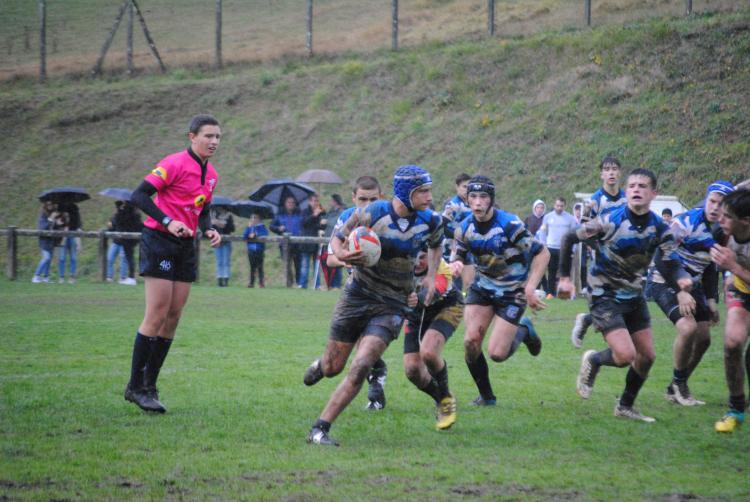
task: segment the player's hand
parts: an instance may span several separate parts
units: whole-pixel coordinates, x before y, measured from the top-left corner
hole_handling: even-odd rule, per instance
[[[695,313],[696,304],[695,300],[692,295],[688,292],[684,291],[679,291],[677,295],[680,313],[685,317],[693,317]]]
[[[464,266],[463,262],[457,260],[450,263],[449,262],[449,267],[453,276],[455,277],[461,274]]]
[[[536,289],[532,286],[534,285],[527,284],[525,288],[525,295],[528,306],[534,311],[539,311],[543,310],[548,306],[542,300],[536,293]]]
[[[417,306],[418,302],[418,296],[416,292],[411,292],[407,298],[407,306],[411,308],[415,308]]]
[[[364,266],[366,262],[366,258],[361,250],[357,251],[350,251],[343,247],[340,251],[335,254],[336,258],[337,258],[347,266]]]
[[[681,278],[677,280],[677,284],[681,291],[690,292],[692,289],[693,283],[692,279],[688,278]]]
[[[574,287],[570,277],[560,277],[558,282],[557,293],[557,297],[560,299],[570,299],[572,296],[574,291]]]
[[[211,247],[218,247],[220,244],[222,239],[221,238],[221,234],[217,231],[213,229],[210,229],[206,231],[205,235],[209,238]]]
[[[435,281],[434,277],[426,276],[422,281],[422,289],[427,292],[424,295],[424,305],[429,306],[432,302],[434,296],[435,290]]]
[[[172,220],[168,225],[167,230],[173,235],[179,238],[189,238],[193,237],[193,232],[182,222],[178,220]]]
[[[736,253],[731,249],[715,243],[710,250],[710,254],[712,261],[725,270],[731,271],[736,261]]]
[[[720,316],[717,304],[715,299],[709,299],[707,302],[711,318],[711,325],[715,326],[719,324],[720,320]]]

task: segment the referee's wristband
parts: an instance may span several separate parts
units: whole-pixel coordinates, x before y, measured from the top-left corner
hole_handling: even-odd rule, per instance
[[[166,228],[168,228],[168,225],[174,220],[168,216],[165,216],[161,221],[162,225]]]

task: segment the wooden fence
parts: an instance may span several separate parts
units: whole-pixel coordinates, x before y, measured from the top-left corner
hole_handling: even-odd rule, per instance
[[[0,230],[0,234],[5,234],[7,242],[7,252],[6,275],[10,280],[16,280],[18,269],[18,237],[73,237],[91,239],[97,239],[97,259],[100,281],[105,282],[107,273],[107,253],[109,245],[109,239],[123,239],[140,241],[141,233],[127,232],[93,231],[57,231],[30,229],[21,229],[11,226],[6,229]],[[287,287],[293,287],[293,264],[292,257],[289,251],[291,244],[313,244],[326,245],[330,238],[322,237],[310,237],[292,236],[288,233],[281,236],[269,236],[250,240],[250,242],[280,243],[282,252],[282,260],[285,265],[283,269],[284,281]],[[240,236],[227,236],[221,236],[224,241],[239,242],[248,242]],[[197,258],[196,262],[199,263],[203,238],[195,240]],[[199,277],[200,270],[198,268],[196,276],[196,282]]]

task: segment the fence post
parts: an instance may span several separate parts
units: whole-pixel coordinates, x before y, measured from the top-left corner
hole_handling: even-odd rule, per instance
[[[692,14],[692,0],[686,0],[686,15],[688,16]]]
[[[222,68],[223,65],[222,60],[222,0],[216,0],[216,20],[215,49],[215,56],[216,60],[215,63],[217,68]]]
[[[128,4],[127,42],[126,54],[127,66],[127,73],[132,76],[134,72],[133,51],[133,40],[134,18],[134,7],[131,1]]]
[[[108,239],[106,235],[106,230],[102,230],[99,232],[98,243],[98,251],[97,256],[99,264],[100,278],[100,282],[105,282],[107,277],[107,255]]]
[[[17,227],[13,226],[9,226],[7,230],[7,245],[8,257],[6,273],[9,280],[16,280],[17,276],[17,235],[16,233]]]
[[[585,14],[586,22],[587,26],[591,27],[591,0],[585,0]]]
[[[312,40],[313,32],[313,0],[307,0],[307,12],[306,27],[307,25],[306,34],[306,42],[307,56],[310,57],[313,55],[313,38]]]
[[[46,0],[39,0],[38,6],[40,25],[40,70],[39,79],[42,83],[46,81],[47,74],[46,69]]]
[[[495,4],[494,0],[488,0],[488,11],[487,13],[488,17],[487,26],[489,36],[494,36],[495,30]]]
[[[292,276],[291,269],[292,265],[291,261],[290,244],[290,236],[291,234],[287,232],[283,234],[283,239],[281,243],[282,251],[282,259],[284,263],[284,282],[287,288],[292,287]]]
[[[392,0],[392,50],[397,52],[398,48],[398,0]]]

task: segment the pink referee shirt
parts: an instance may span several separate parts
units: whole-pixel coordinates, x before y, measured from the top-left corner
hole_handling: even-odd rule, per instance
[[[158,190],[154,202],[168,217],[184,222],[195,234],[198,224],[199,216],[204,206],[210,202],[218,180],[218,175],[211,164],[207,162],[204,183],[201,183],[202,168],[197,159],[191,155],[187,149],[170,155],[161,160],[157,165],[144,179],[154,186]],[[163,225],[149,216],[144,224],[146,227],[162,231],[167,231]]]

